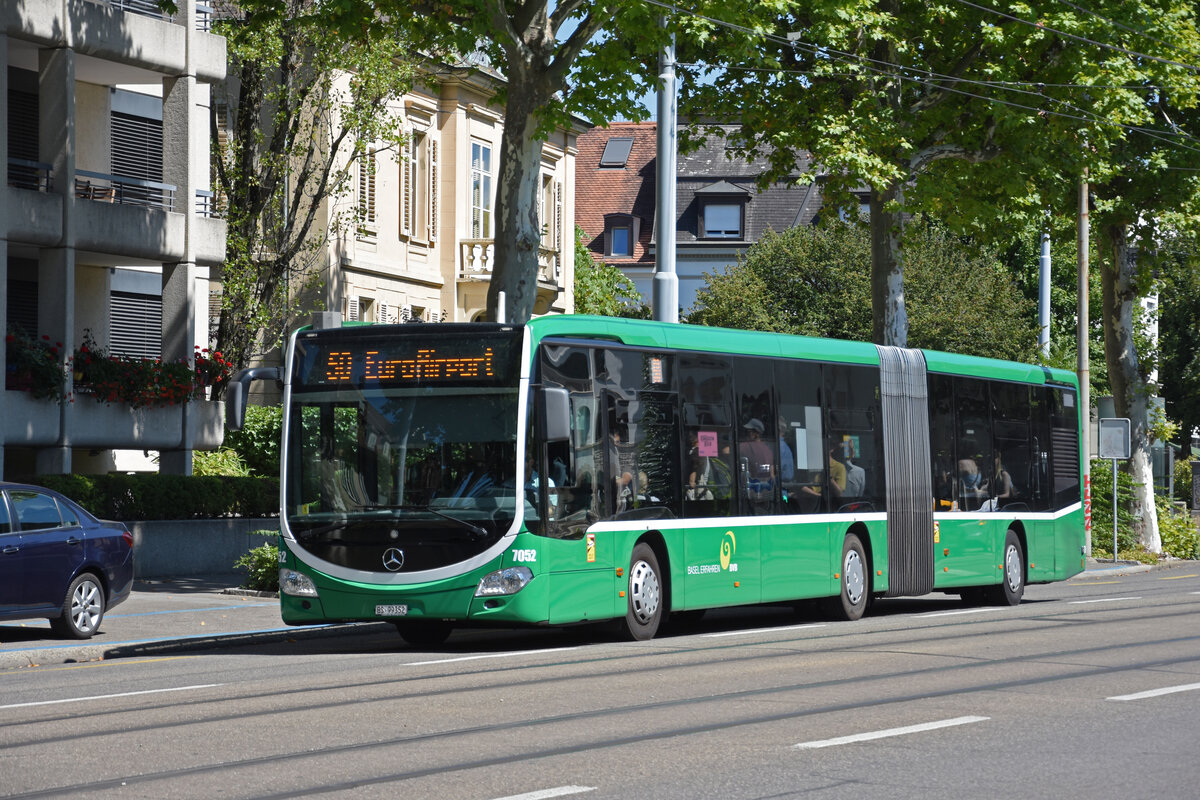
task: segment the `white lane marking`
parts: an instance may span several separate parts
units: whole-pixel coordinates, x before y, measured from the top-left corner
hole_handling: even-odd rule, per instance
[[[1139,600],[1144,598],[1138,597],[1128,596],[1130,597],[1120,597],[1096,599],[1076,601],[1069,601],[1068,604],[1089,604],[1121,601],[1130,600]]]
[[[981,613],[1004,610],[999,607],[985,607],[981,608],[976,608],[960,610],[933,612],[925,614],[916,615],[917,618],[930,618],[946,616]]]
[[[461,662],[484,659],[502,658],[536,654],[565,652],[579,648],[575,647],[568,647],[566,648],[551,648],[478,655],[406,663],[401,666],[419,666]]]
[[[103,695],[33,702],[5,705],[0,705],[0,709],[24,708],[48,705],[91,701],[161,693],[186,691],[223,686],[222,682],[213,684],[195,685],[162,689],[136,691]]]
[[[732,636],[747,635],[771,632],[777,632],[817,628],[822,628],[827,625],[823,623],[817,623],[815,624],[805,624],[772,628],[765,628],[746,630],[741,630],[704,634],[703,638],[715,638]]]
[[[1200,591],[1196,592],[1192,592],[1189,594],[1196,595],[1200,595]]]
[[[950,719],[847,736],[831,739],[800,743],[792,746],[796,749],[814,749],[904,735],[986,721],[990,717],[974,716],[965,716]]]
[[[1151,698],[1169,694],[1196,690],[1200,690],[1200,683],[1190,684],[1164,688],[1125,695],[1108,697],[1107,700],[1114,701],[1130,701]]]
[[[497,798],[494,800],[541,800],[594,791],[597,787],[579,786],[571,785],[535,791],[528,793]]]

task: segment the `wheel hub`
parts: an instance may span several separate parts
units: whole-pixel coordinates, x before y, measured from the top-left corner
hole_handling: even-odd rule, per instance
[[[843,571],[843,578],[847,598],[851,604],[856,605],[861,601],[865,590],[865,566],[857,551],[852,550],[846,554]]]
[[[638,561],[632,568],[630,574],[630,601],[633,612],[638,621],[643,624],[649,623],[657,613],[660,601],[660,585],[656,574],[646,561]]]

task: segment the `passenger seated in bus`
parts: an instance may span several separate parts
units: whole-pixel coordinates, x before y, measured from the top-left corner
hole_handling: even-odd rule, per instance
[[[853,463],[852,458],[856,456],[855,439],[849,436],[844,436],[842,447],[842,464],[846,471],[846,479],[843,494],[847,497],[859,498],[865,493],[865,469]]]
[[[977,458],[961,458],[958,463],[958,468],[961,499],[960,510],[977,510],[988,497],[988,485],[985,475],[979,470]]]
[[[357,469],[346,462],[344,449],[339,448],[334,454],[320,461],[321,488],[324,510],[343,511],[358,510],[370,504],[365,483]]]
[[[993,493],[991,498],[984,502],[981,506],[982,511],[993,511],[1000,510],[1004,505],[1016,498],[1016,491],[1010,475],[1003,465],[1001,455],[998,451],[994,459],[993,473],[988,485]]]
[[[763,439],[765,428],[762,422],[756,418],[752,418],[743,425],[745,436],[739,444],[739,461],[745,472],[747,498],[754,504],[769,503],[773,496],[775,474],[774,455],[770,447]]]

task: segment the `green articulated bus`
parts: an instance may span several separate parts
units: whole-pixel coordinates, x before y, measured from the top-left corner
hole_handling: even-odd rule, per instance
[[[387,619],[410,644],[440,644],[456,626],[567,625],[612,620],[632,639],[651,639],[670,615],[728,606],[820,599],[832,616],[857,620],[876,596],[914,596],[936,591],[960,594],[969,602],[1017,605],[1027,584],[1062,580],[1083,570],[1084,535],[1077,380],[1069,371],[951,354],[843,341],[589,316],[547,316],[523,324],[346,324],[326,313],[330,327],[305,327],[291,337],[284,371],[260,368],[239,372],[228,391],[229,425],[239,427],[250,380],[282,379],[285,433],[282,451],[280,570],[282,618],[291,625]]]

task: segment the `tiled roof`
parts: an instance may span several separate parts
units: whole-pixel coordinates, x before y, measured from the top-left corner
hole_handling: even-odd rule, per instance
[[[607,128],[596,127],[580,135],[577,142],[576,173],[575,221],[586,233],[589,247],[598,259],[603,257],[606,214],[623,213],[641,218],[639,242],[635,243],[633,257],[628,259],[603,258],[606,262],[619,263],[653,262],[653,257],[647,254],[652,228],[655,204],[656,124],[651,123],[613,123]],[[600,167],[607,140],[616,137],[633,137],[633,143],[624,167]]]
[[[617,213],[641,217],[640,236],[631,259],[602,259],[615,265],[654,262],[649,252],[655,226],[656,146],[656,123],[641,123],[614,123],[607,128],[595,128],[579,136],[576,163],[576,222],[587,232],[589,247],[597,258],[603,258],[605,215]],[[799,185],[792,180],[776,181],[760,191],[756,180],[765,170],[765,161],[750,161],[729,157],[721,137],[711,135],[704,145],[694,151],[677,155],[677,246],[696,244],[699,206],[698,194],[746,195],[744,240],[721,240],[722,245],[756,242],[768,229],[779,231],[801,224],[811,224],[821,206],[821,194],[817,184]],[[617,137],[633,137],[633,143],[625,168],[600,167],[607,140]],[[809,159],[798,161],[793,178],[810,169]]]

